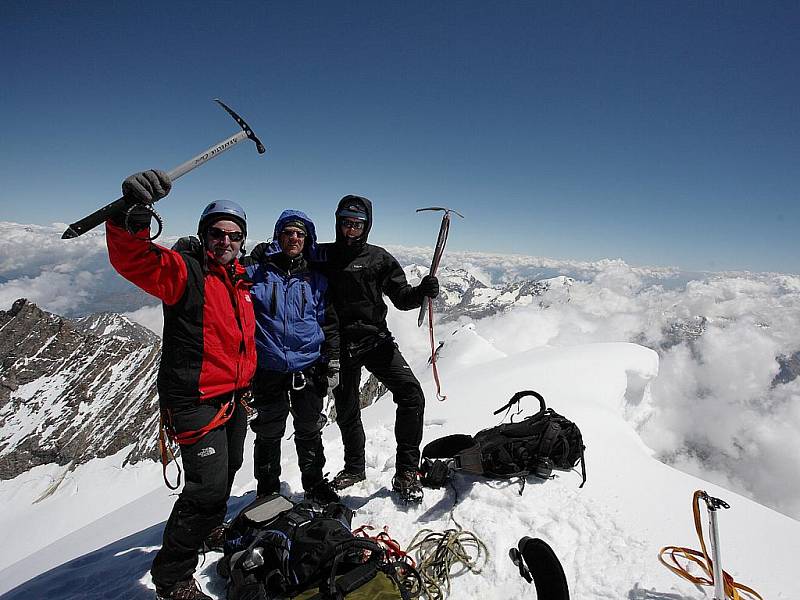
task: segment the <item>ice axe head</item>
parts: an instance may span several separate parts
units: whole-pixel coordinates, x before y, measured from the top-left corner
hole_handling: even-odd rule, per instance
[[[443,207],[429,207],[425,208],[416,209],[416,212],[429,211],[443,211],[445,214],[445,216],[449,216],[450,213],[456,214],[456,215],[464,219],[463,215],[452,209],[447,208]]]
[[[215,100],[225,111],[229,113],[240,126],[247,135],[247,137],[255,143],[259,154],[263,154],[265,151],[265,147],[255,134],[247,123],[239,115],[223,102],[217,98]]]

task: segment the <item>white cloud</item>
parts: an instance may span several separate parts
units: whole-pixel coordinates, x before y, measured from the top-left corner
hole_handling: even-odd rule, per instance
[[[119,276],[110,265],[106,251],[104,229],[100,227],[77,238],[62,241],[61,235],[67,225],[57,223],[50,226],[23,225],[0,221],[0,310],[6,310],[19,298],[27,298],[43,309],[67,316],[81,315],[102,311],[131,311],[152,303],[153,299]]]
[[[154,306],[146,306],[136,310],[122,314],[132,321],[137,323],[147,328],[161,337],[163,330],[163,311],[160,305]]]

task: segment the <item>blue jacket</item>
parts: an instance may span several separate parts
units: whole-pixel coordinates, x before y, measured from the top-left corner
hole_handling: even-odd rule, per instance
[[[247,273],[253,285],[250,292],[256,317],[256,329],[255,334],[259,368],[278,372],[298,372],[321,360],[338,359],[339,341],[338,323],[335,312],[329,300],[327,279],[320,272],[310,269],[306,259],[316,246],[316,236],[313,222],[301,211],[285,210],[276,222],[273,237],[275,241],[287,221],[300,220],[306,225],[307,233],[303,255],[293,259],[279,251],[275,252],[276,242],[266,247],[261,245],[261,252],[254,252],[245,262]]]

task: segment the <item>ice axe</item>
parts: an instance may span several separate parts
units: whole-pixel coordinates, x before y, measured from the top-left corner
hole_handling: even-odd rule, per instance
[[[729,598],[741,598],[739,591],[743,591],[750,597],[763,600],[762,596],[750,587],[736,581],[728,572],[723,570],[722,565],[717,513],[721,509],[731,508],[725,501],[711,496],[702,490],[696,490],[693,495],[692,505],[695,529],[700,543],[701,550],[677,546],[667,546],[660,549],[658,557],[660,562],[672,572],[698,586],[703,585],[714,587],[714,600],[725,600]],[[700,500],[705,502],[709,520],[709,532],[711,536],[711,551],[710,555],[703,534],[700,511]],[[694,563],[694,567],[698,567],[703,573],[690,572],[688,563]],[[678,559],[687,560],[686,566]]]
[[[256,145],[259,154],[265,153],[265,148],[248,124],[234,111],[218,98],[214,100],[237,121],[242,130],[228,138],[210,147],[196,156],[167,172],[169,178],[173,181],[221,154],[245,139],[251,139]],[[121,197],[87,216],[71,224],[62,235],[62,239],[71,239],[77,237],[99,225],[114,216],[121,214],[128,206],[127,198]]]
[[[448,208],[438,207],[418,208],[416,212],[429,211],[444,211],[431,264],[429,275],[435,276],[446,244],[449,230],[451,212],[462,218],[465,218],[461,214],[454,210]],[[431,347],[431,356],[430,361],[437,389],[436,388],[437,397],[441,402],[447,398],[441,393],[441,389],[436,362],[436,355],[437,349],[435,346],[433,326],[433,313],[432,300],[427,297],[427,302],[423,299],[418,318],[418,326],[421,326],[424,320],[425,312],[427,307],[429,318],[429,332]]]
[[[463,215],[452,209],[440,207],[417,208],[416,212],[429,211],[442,211],[444,212],[429,272],[429,274],[435,276],[445,247],[448,235],[450,223],[450,214],[453,213],[464,219]],[[432,320],[432,303],[427,303],[423,302],[418,317],[418,327],[423,324],[426,308],[430,308],[431,313],[430,317]]]

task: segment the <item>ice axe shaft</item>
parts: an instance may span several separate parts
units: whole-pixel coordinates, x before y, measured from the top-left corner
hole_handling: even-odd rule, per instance
[[[717,498],[709,496],[705,491],[700,496],[706,503],[709,521],[709,530],[711,538],[712,552],[712,569],[714,585],[714,600],[725,600],[726,596],[724,585],[724,573],[722,564],[721,550],[718,523],[718,510],[722,508],[730,508],[727,503]]]
[[[441,258],[443,254],[449,230],[450,220],[450,214],[454,213],[463,219],[463,215],[452,209],[441,207],[429,207],[425,208],[417,209],[416,212],[429,211],[442,211],[444,212],[429,272],[430,275],[436,275]],[[423,301],[418,317],[418,327],[422,326],[425,316],[425,312],[428,307],[428,303]]]
[[[219,99],[214,100],[235,119],[243,130],[214,145],[187,161],[175,167],[167,173],[169,177],[173,181],[221,154],[245,139],[251,139],[255,144],[259,154],[263,154],[265,150],[264,146],[246,122],[236,113]],[[62,239],[71,239],[79,236],[125,210],[128,201],[123,197],[119,198],[87,216],[71,224],[62,235]]]

